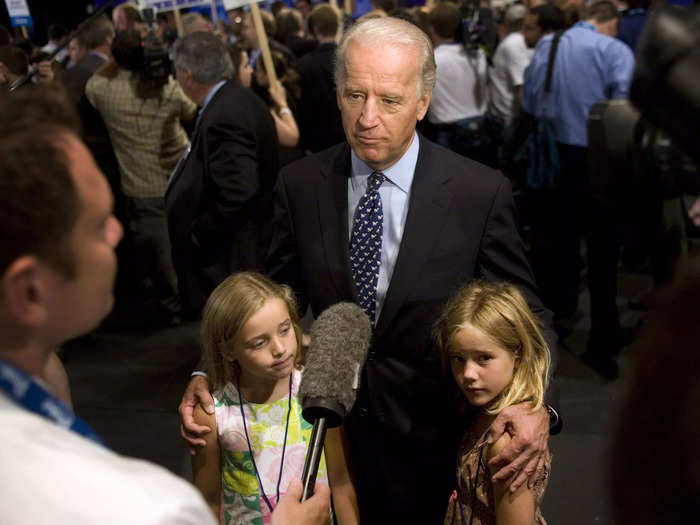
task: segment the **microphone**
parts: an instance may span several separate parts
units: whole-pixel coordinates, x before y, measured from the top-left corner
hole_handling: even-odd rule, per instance
[[[354,404],[362,370],[369,347],[372,334],[372,327],[368,317],[360,307],[353,303],[341,302],[330,307],[321,313],[311,327],[311,342],[306,357],[306,362],[298,394],[302,407],[302,414],[305,420],[313,424],[311,439],[305,461],[302,477],[303,487],[302,502],[312,495],[325,439],[326,429],[340,426]]]

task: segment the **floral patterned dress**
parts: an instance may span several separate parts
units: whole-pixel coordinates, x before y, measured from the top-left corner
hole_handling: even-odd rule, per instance
[[[229,382],[223,389],[214,392],[216,422],[221,455],[222,481],[222,500],[220,522],[226,525],[261,525],[270,523],[270,510],[261,494],[261,487],[255,472],[247,441],[240,408],[238,389]],[[285,397],[272,403],[256,404],[242,400],[248,436],[262,484],[262,489],[274,508],[277,502],[277,486],[283,449],[289,398]],[[313,425],[303,420],[301,404],[296,399],[302,372],[294,369],[292,381],[291,411],[280,486],[280,497],[284,494],[290,482],[295,478],[301,479],[306,452]],[[325,459],[321,459],[317,480],[328,484]]]
[[[496,525],[495,501],[493,489],[490,479],[492,475],[487,465],[486,446],[485,439],[487,435],[477,435],[472,432],[467,432],[462,441],[458,457],[457,474],[458,488],[452,495],[449,501],[445,518],[444,525]],[[540,511],[540,506],[548,481],[551,465],[551,456],[548,455],[545,462],[545,471],[543,477],[535,483],[532,489],[535,497],[535,509],[534,524],[539,525],[547,525]]]

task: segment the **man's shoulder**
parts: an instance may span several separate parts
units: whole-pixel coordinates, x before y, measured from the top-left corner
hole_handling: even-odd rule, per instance
[[[262,118],[261,115],[269,116],[269,110],[263,101],[250,89],[244,87],[233,81],[227,81],[222,86],[209,103],[204,112],[203,118],[208,120],[227,121],[233,124],[237,122],[241,115],[254,115],[254,120]]]
[[[284,178],[294,177],[295,179],[301,177],[305,180],[312,180],[322,173],[342,174],[349,170],[350,154],[349,146],[345,141],[317,153],[304,157],[285,166],[280,172],[280,176]]]
[[[4,397],[0,400],[7,428],[0,438],[0,462],[7,473],[12,473],[12,483],[5,483],[0,490],[0,499],[14,504],[3,505],[3,524],[52,522],[56,515],[72,516],[71,523],[79,524],[95,522],[116,523],[121,519],[123,523],[136,521],[146,515],[154,517],[174,518],[176,508],[191,514],[196,511],[203,519],[206,515],[200,510],[206,510],[196,492],[186,483],[161,467],[140,460],[123,457],[51,422],[22,409],[3,406],[7,401]],[[129,501],[129,505],[119,508],[124,501]]]
[[[421,136],[418,169],[428,170],[431,176],[436,176],[440,174],[451,177],[457,188],[462,188],[470,192],[478,192],[483,191],[490,193],[502,185],[505,179],[501,172],[488,166],[469,158],[465,157],[454,152]]]
[[[102,75],[98,74],[93,74],[88,80],[86,84],[86,89],[94,90],[104,89],[110,79]]]
[[[101,66],[106,62],[106,59],[96,54],[89,53],[75,66],[82,69],[90,71],[94,73]]]
[[[610,36],[601,34],[600,43],[605,52],[611,56],[624,56],[634,61],[634,54],[629,46],[621,40]]]
[[[515,31],[508,34],[503,40],[500,45],[507,49],[519,49],[526,48],[526,46],[523,34],[519,31]]]
[[[318,70],[333,64],[334,56],[334,50],[325,46],[323,47],[318,47],[312,51],[304,55],[297,60],[297,69],[300,74],[304,74],[309,72]]]

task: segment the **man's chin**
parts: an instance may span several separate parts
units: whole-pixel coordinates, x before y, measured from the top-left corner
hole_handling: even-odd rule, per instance
[[[380,148],[356,143],[353,147],[356,156],[371,168],[381,170],[386,163],[385,154]]]

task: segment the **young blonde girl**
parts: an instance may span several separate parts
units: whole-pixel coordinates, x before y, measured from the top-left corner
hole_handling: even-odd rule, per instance
[[[302,418],[300,404],[296,397],[301,377],[301,332],[295,301],[290,289],[255,273],[239,273],[226,279],[212,293],[203,311],[202,338],[208,373],[215,403],[215,413],[210,415],[200,408],[195,410],[195,422],[213,428],[206,436],[206,444],[193,458],[194,482],[223,524],[268,524],[274,508],[291,481],[301,477],[312,426]],[[339,429],[328,430],[325,446],[325,460],[321,465],[317,480],[329,484],[338,521],[343,524],[357,523],[358,515],[355,494],[348,472]]]
[[[449,502],[444,524],[481,525],[494,524],[498,525],[531,524],[546,525],[539,508],[546,486],[552,457],[546,456],[545,476],[530,488],[525,484],[513,494],[508,493],[509,482],[494,482],[487,462],[500,453],[511,440],[507,432],[490,446],[487,442],[489,427],[501,410],[516,403],[530,402],[533,412],[541,408],[546,389],[550,360],[549,350],[533,315],[518,289],[510,284],[475,281],[460,289],[446,306],[435,326],[435,337],[445,368],[449,369],[472,417],[472,424],[462,440],[457,465],[458,487]]]

